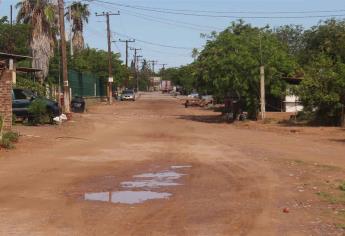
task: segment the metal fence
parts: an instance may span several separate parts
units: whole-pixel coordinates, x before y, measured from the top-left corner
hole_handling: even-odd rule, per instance
[[[106,96],[107,82],[105,78],[99,78],[89,73],[83,73],[72,70],[69,70],[68,74],[69,84],[71,90],[71,94],[73,98],[74,96],[91,97],[102,97]]]

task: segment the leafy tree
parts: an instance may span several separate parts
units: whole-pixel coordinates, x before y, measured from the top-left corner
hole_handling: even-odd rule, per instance
[[[340,62],[334,62],[331,57],[321,54],[316,58],[315,58],[305,67],[306,75],[299,89],[299,95],[305,107],[305,111],[313,114],[313,121],[319,124],[332,125],[338,125],[340,121],[342,107],[345,102],[345,64]]]
[[[269,28],[260,29],[244,23],[242,20],[237,23],[233,22],[231,26],[217,35],[213,34],[211,39],[208,40],[204,50],[200,52],[196,65],[196,78],[199,89],[204,90],[217,96],[223,97],[227,94],[236,94],[242,101],[251,118],[256,118],[257,113],[259,106],[259,68],[262,62],[266,69],[266,88],[267,94],[280,98],[285,92],[285,83],[281,77],[292,76],[297,68],[297,64],[289,54],[285,46],[278,39]],[[260,48],[260,40],[262,45]]]
[[[84,39],[83,34],[84,22],[88,23],[88,19],[90,15],[90,12],[88,8],[89,4],[84,4],[80,2],[73,2],[66,15],[69,22],[71,17],[71,19],[73,24],[72,29],[73,33],[72,44],[73,42],[73,47],[76,51],[77,52],[83,49],[84,49]]]
[[[331,125],[335,125],[340,123],[341,113],[342,107],[345,103],[345,45],[342,43],[345,39],[345,21],[339,21],[332,19],[321,23],[317,26],[315,26],[305,32],[303,36],[305,47],[301,55],[300,62],[304,69],[305,73],[305,77],[302,82],[301,87],[298,91],[307,112],[310,112],[314,118],[313,120],[319,123]]]
[[[12,53],[23,55],[29,55],[30,53],[29,47],[30,41],[29,36],[30,28],[28,25],[22,24],[16,24],[12,26],[5,22],[4,23],[0,23],[0,50],[1,52]]]
[[[32,67],[42,69],[42,72],[37,73],[38,80],[42,83],[47,76],[49,71],[49,62],[52,57],[54,52],[54,44],[56,32],[55,26],[56,20],[56,10],[54,5],[48,0],[32,1],[34,0],[21,0],[16,6],[19,10],[17,17],[17,22],[27,24],[31,26],[30,42],[30,46],[32,50],[32,55],[34,59],[32,62]]]
[[[282,43],[288,47],[289,54],[298,58],[305,47],[304,36],[304,30],[303,26],[299,25],[285,25],[274,29],[274,32]]]

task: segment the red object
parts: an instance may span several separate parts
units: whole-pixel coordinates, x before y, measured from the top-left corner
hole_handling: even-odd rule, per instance
[[[289,213],[289,208],[284,208],[283,211],[285,213]]]
[[[72,120],[72,113],[67,113],[66,115],[68,120]]]

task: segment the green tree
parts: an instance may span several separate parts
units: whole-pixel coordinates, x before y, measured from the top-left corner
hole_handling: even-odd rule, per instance
[[[88,8],[89,4],[84,4],[80,2],[73,2],[70,7],[67,13],[66,14],[68,21],[72,20],[73,26],[72,25],[73,36],[72,41],[74,50],[75,48],[76,52],[78,52],[83,49],[84,49],[84,36],[83,38],[84,23],[88,23],[89,15],[90,17],[90,12]]]
[[[49,70],[49,61],[53,56],[54,50],[54,46],[56,31],[56,10],[54,5],[48,0],[22,0],[15,6],[19,9],[17,17],[17,22],[26,24],[30,25],[30,45],[32,52],[33,59],[32,63],[32,67],[42,69],[42,72],[37,73],[36,75],[39,80],[42,84],[48,74]]]
[[[217,35],[208,40],[204,49],[200,53],[196,65],[196,75],[198,90],[204,90],[217,96],[222,97],[229,93],[236,94],[242,101],[251,118],[256,118],[257,113],[259,106],[259,68],[262,62],[266,69],[266,90],[268,95],[280,98],[285,94],[286,84],[281,78],[293,75],[298,67],[294,59],[289,54],[286,47],[268,27],[262,29],[254,27],[241,21],[239,21]]]
[[[12,53],[23,55],[29,55],[30,53],[29,47],[30,43],[29,35],[30,29],[31,28],[27,25],[23,24],[16,24],[12,26],[9,24],[5,22],[1,23],[0,24],[0,50],[1,52]]]
[[[345,47],[344,43],[345,37],[345,20],[340,21],[332,19],[321,23],[317,26],[315,26],[305,32],[303,37],[305,46],[300,60],[305,72],[305,77],[298,91],[307,112],[313,114],[313,121],[323,124],[332,125],[338,125],[341,121],[341,110],[345,103]]]

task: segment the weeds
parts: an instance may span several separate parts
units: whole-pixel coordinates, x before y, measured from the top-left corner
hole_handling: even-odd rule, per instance
[[[341,191],[345,191],[345,182],[342,182],[339,186],[339,188]]]
[[[47,102],[41,99],[35,99],[30,105],[28,109],[28,111],[30,115],[29,119],[29,123],[30,125],[34,125],[45,124],[48,119],[49,121],[49,117],[47,109]]]
[[[19,136],[19,134],[15,132],[7,132],[3,134],[1,139],[0,142],[0,146],[6,149],[13,149],[14,147],[14,143],[18,142]]]

